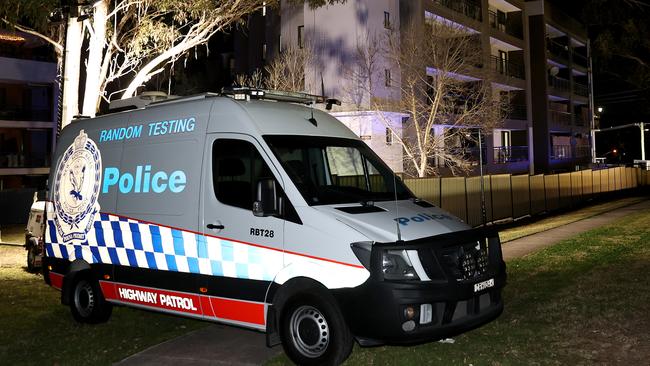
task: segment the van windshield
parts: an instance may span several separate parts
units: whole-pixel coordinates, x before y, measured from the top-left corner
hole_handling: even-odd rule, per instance
[[[266,135],[265,140],[309,205],[319,205],[376,201],[385,201],[397,199],[408,199],[414,197],[398,178],[394,179],[394,174],[365,143],[357,140],[325,137],[303,136],[278,136]]]

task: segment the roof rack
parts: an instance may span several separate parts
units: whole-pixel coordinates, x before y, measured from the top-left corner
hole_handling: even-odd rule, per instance
[[[331,110],[333,104],[341,105],[340,101],[336,99],[324,96],[298,92],[290,92],[274,90],[268,90],[256,88],[244,87],[228,87],[222,89],[221,94],[225,96],[228,96],[236,100],[257,100],[257,99],[296,103],[309,105],[316,104],[326,104],[326,109]]]

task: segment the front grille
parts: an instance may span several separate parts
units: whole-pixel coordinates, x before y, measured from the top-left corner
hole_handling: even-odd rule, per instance
[[[453,276],[458,281],[468,281],[475,280],[482,277],[487,273],[489,262],[487,248],[485,244],[480,241],[451,247],[444,248],[441,254],[442,260],[442,264]]]

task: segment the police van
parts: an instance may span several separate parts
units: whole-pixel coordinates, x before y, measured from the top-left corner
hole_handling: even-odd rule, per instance
[[[282,343],[286,354],[297,364],[339,364],[348,357],[355,339],[361,346],[434,341],[476,328],[498,317],[503,309],[501,292],[507,278],[497,232],[482,228],[474,229],[443,210],[414,196],[369,147],[333,116],[307,105],[320,100],[312,96],[244,89],[235,92],[171,99],[131,110],[75,121],[62,130],[49,180],[49,203],[54,207],[47,220],[44,266],[45,282],[61,291],[61,302],[70,307],[74,320],[91,324],[108,321],[113,305],[123,305],[266,331],[268,347]]]

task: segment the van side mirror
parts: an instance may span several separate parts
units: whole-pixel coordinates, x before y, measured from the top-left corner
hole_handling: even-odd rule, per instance
[[[265,179],[261,179],[257,182],[256,195],[256,199],[253,205],[253,214],[259,217],[274,216],[279,215],[279,208],[276,185],[276,181],[270,177]]]

